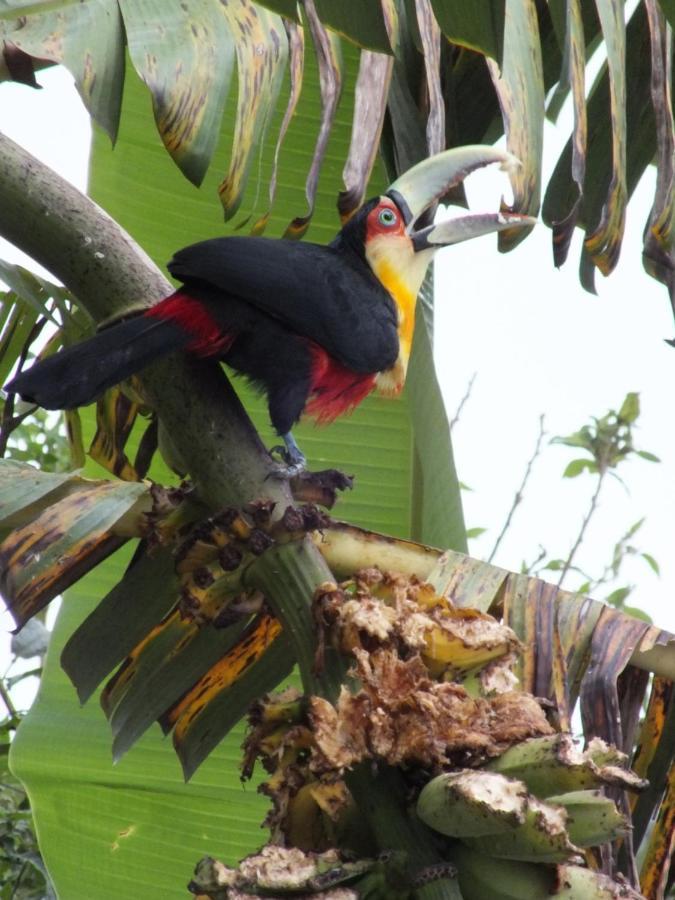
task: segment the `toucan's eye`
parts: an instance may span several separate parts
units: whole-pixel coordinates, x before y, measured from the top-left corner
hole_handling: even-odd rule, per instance
[[[398,220],[396,213],[390,208],[385,208],[380,211],[378,216],[378,220],[380,224],[386,227],[390,227],[396,224]]]

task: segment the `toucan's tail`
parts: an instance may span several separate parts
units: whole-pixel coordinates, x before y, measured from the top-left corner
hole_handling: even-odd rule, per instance
[[[173,322],[154,315],[145,314],[113,325],[87,340],[65,349],[37,364],[5,385],[5,391],[19,394],[25,399],[47,409],[70,409],[90,403],[105,390],[144,368],[153,361],[175,350],[183,348],[191,339],[191,335]]]

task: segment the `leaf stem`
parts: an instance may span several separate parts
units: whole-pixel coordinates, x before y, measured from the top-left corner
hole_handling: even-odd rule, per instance
[[[557,588],[561,588],[563,582],[571,567],[576,554],[583,541],[589,523],[597,508],[599,496],[607,470],[604,468],[600,469],[596,488],[592,497],[589,508],[582,522],[579,532],[564,564],[557,584]]]
[[[468,382],[465,392],[458,405],[454,415],[449,424],[450,433],[457,424],[460,418],[462,412],[472,392],[473,386],[477,376],[477,372],[474,372]]]
[[[516,492],[510,509],[500,533],[486,562],[492,562],[503,539],[511,525],[514,514],[523,499],[525,489],[531,475],[533,466],[541,451],[542,442],[545,435],[544,424],[544,413],[539,416],[539,430],[534,452],[528,462],[525,471],[521,484]]]
[[[19,715],[17,710],[5,685],[4,680],[0,679],[0,697],[3,701],[11,718],[18,721]]]

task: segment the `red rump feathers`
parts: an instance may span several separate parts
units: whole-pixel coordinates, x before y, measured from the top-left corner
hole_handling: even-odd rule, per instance
[[[206,305],[185,291],[177,291],[148,310],[144,316],[156,317],[162,320],[171,322],[194,337],[185,347],[188,351],[202,357],[218,356],[228,350],[236,337],[236,333],[223,332],[222,327],[210,314]]]

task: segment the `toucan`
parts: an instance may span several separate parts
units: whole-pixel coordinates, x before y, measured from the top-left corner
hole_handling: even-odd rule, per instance
[[[519,164],[510,154],[492,147],[473,145],[445,151],[419,163],[395,180],[384,194],[365,202],[328,245],[252,236],[213,237],[177,251],[167,269],[182,286],[141,313],[104,328],[93,337],[40,361],[8,383],[4,389],[48,409],[70,409],[90,403],[109,387],[138,372],[158,358],[178,350],[223,361],[266,393],[271,423],[284,442],[283,454],[289,470],[298,471],[306,462],[290,431],[304,411],[323,424],[353,409],[375,388],[388,395],[398,394],[404,385],[413,335],[417,296],[432,256],[441,247],[487,233],[534,223],[530,217],[504,213],[467,215],[438,224],[427,224],[422,217],[438,199],[475,169],[495,162],[509,168]]]

